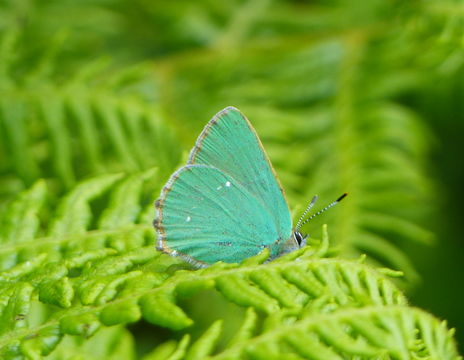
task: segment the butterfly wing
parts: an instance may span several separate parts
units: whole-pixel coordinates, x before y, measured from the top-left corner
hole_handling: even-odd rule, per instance
[[[158,249],[173,255],[180,255],[195,263],[198,260],[205,263],[213,263],[220,260],[227,262],[238,262],[259,252],[265,247],[270,245],[279,238],[279,231],[268,208],[253,194],[232,176],[219,169],[205,165],[186,165],[173,174],[163,190],[160,198],[157,202],[158,217],[155,223],[158,231]]]
[[[211,120],[200,135],[189,157],[188,164],[203,164],[215,167],[226,172],[238,181],[255,197],[263,203],[272,217],[271,221],[276,224],[277,230],[280,237],[287,239],[291,236],[292,225],[289,208],[282,188],[266,153],[253,127],[246,117],[237,109],[233,107],[227,107],[216,115]]]
[[[259,139],[248,120],[236,108],[228,107],[216,115],[207,125],[199,137],[192,151],[187,165],[173,174],[161,193],[160,199],[156,203],[158,215],[155,225],[158,231],[158,249],[173,255],[180,255],[194,263],[198,260],[205,263],[213,263],[220,260],[227,262],[238,262],[259,252],[265,247],[270,247],[271,257],[279,254],[285,241],[291,237],[291,222],[290,213],[281,187]]]

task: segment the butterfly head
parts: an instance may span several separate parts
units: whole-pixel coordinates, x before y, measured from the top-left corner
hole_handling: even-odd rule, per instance
[[[307,218],[305,217],[317,201],[318,197],[314,196],[299,220],[292,235],[284,245],[281,254],[287,253],[301,248],[306,246],[307,242],[308,234],[303,234],[300,230],[302,226],[306,224],[315,217],[319,215],[335,205],[348,195],[345,193],[336,200],[317,212]]]
[[[297,230],[293,232],[293,233],[290,237],[283,245],[278,254],[274,258],[294,251],[306,246],[308,235],[304,234],[303,234],[298,230]],[[273,258],[272,255],[271,253],[271,258]]]

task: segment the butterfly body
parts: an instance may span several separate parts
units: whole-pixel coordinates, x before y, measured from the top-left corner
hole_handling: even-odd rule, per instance
[[[181,256],[186,260],[199,266],[211,264],[217,261],[234,263],[259,253],[265,248],[269,248],[271,258],[296,249],[303,245],[292,229],[292,223],[284,192],[260,141],[254,129],[244,115],[236,108],[228,107],[217,114],[207,125],[197,140],[186,165],[175,172],[162,189],[160,197],[156,202],[157,216],[155,223],[158,235],[157,249],[174,256]]]

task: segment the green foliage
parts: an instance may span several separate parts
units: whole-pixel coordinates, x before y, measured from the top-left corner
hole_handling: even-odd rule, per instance
[[[18,191],[18,178],[28,186],[38,177],[51,177],[59,181],[57,186],[68,188],[84,176],[116,171],[137,171],[158,165],[165,175],[179,163],[179,143],[170,136],[166,124],[172,124],[182,138],[187,131],[191,146],[191,124],[203,125],[215,112],[227,105],[238,105],[249,117],[262,137],[288,193],[292,207],[299,209],[315,194],[328,201],[346,190],[352,195],[346,205],[324,219],[332,225],[334,241],[346,254],[355,256],[366,253],[379,264],[403,270],[411,283],[419,279],[413,265],[403,249],[408,242],[429,243],[432,234],[424,228],[431,188],[421,164],[427,153],[427,134],[420,123],[419,116],[395,99],[423,83],[423,77],[438,60],[432,59],[411,69],[399,68],[398,58],[413,61],[416,49],[410,50],[408,38],[428,35],[407,26],[416,19],[399,13],[396,20],[405,33],[399,40],[393,30],[378,31],[367,23],[365,31],[341,32],[328,36],[300,38],[301,34],[316,21],[315,17],[288,19],[295,11],[289,3],[270,7],[264,1],[254,6],[244,4],[232,13],[228,26],[219,27],[206,41],[211,46],[179,57],[173,49],[150,72],[146,66],[126,69],[104,76],[106,68],[93,61],[76,70],[69,70],[69,79],[56,78],[54,65],[63,58],[58,51],[67,37],[59,33],[39,60],[27,71],[22,68],[21,48],[31,35],[25,31],[8,32],[3,39],[4,54],[19,53],[16,58],[5,57],[3,66],[5,95],[2,116],[7,157],[3,172],[14,173],[14,182],[6,177],[6,190]],[[199,35],[188,21],[180,31],[190,39],[169,38],[169,42],[188,49],[199,41]],[[212,9],[205,4],[185,8],[208,19],[227,9]],[[171,7],[153,5],[152,12],[159,12],[155,19],[171,18],[175,13]],[[262,39],[264,29],[282,32],[283,36],[274,38],[270,44]],[[94,30],[101,13],[97,12],[86,25],[89,33]],[[119,11],[116,1],[105,16],[116,17]],[[394,61],[388,62],[399,41],[404,42]],[[40,19],[32,16],[31,29],[41,28]],[[84,14],[90,14],[95,8],[83,6]],[[329,17],[331,9],[321,8],[322,13]],[[155,42],[153,52],[163,47]],[[318,31],[329,31],[330,23]],[[277,13],[285,14],[284,19],[275,17]],[[23,130],[25,120],[32,124]],[[383,11],[394,11],[376,4]],[[61,12],[67,5],[57,5]],[[290,40],[300,42],[296,47]]]
[[[69,359],[78,360],[96,360],[103,359],[114,360],[123,359],[130,360],[135,359],[134,342],[129,331],[123,327],[116,326],[102,329],[90,338],[79,336],[64,336],[62,340],[57,347],[47,358],[53,360]]]
[[[254,358],[278,358],[284,355],[310,359],[358,357],[363,358],[382,357],[391,359],[419,356],[423,358],[458,359],[451,332],[442,323],[425,312],[409,307],[403,294],[388,277],[396,274],[388,270],[378,271],[363,263],[328,257],[328,240],[326,231],[322,242],[313,241],[310,246],[264,265],[269,254],[265,252],[240,264],[217,264],[199,271],[181,270],[186,265],[155,250],[153,231],[147,223],[153,205],[141,206],[155,172],[150,171],[132,176],[106,175],[83,181],[59,201],[47,225],[40,220],[45,207],[46,187],[42,181],[18,196],[5,211],[2,236],[0,285],[1,301],[0,355],[6,359],[28,358],[35,359],[49,354],[58,358],[60,353],[72,354],[77,351],[77,359],[95,346],[100,350],[92,355],[110,359],[122,355],[109,344],[116,338],[121,352],[134,359],[133,339],[122,329],[97,333],[101,327],[133,323],[142,319],[149,323],[176,331],[190,328],[195,322],[180,305],[182,299],[188,299],[199,293],[214,289],[228,301],[248,309],[238,330],[225,348],[216,353],[216,346],[221,337],[223,323],[218,319],[194,341],[188,332],[177,344],[171,341],[160,344],[146,359],[202,359],[208,356],[219,359]],[[97,340],[83,341],[96,333]],[[69,335],[77,336],[76,340],[69,339]]]
[[[431,315],[407,303],[403,290],[418,283],[420,276],[411,250],[432,242],[431,221],[440,194],[431,173],[430,153],[436,141],[429,127],[448,119],[455,134],[454,119],[462,88],[462,11],[456,1],[275,1],[211,0],[162,2],[112,0],[72,1],[8,1],[0,2],[0,359],[201,359],[205,358],[244,359],[458,359],[452,329]],[[209,117],[229,104],[239,107],[252,121],[282,181],[295,218],[315,193],[327,203],[343,192],[351,193],[345,202],[306,228],[313,236],[308,248],[265,265],[266,252],[239,265],[219,264],[194,272],[183,263],[154,251],[153,203],[170,172],[176,168]],[[438,309],[443,306],[444,289],[436,289]],[[320,221],[328,222],[333,246],[329,248],[327,234]],[[452,282],[453,299],[461,290]],[[441,273],[440,285],[449,280]]]
[[[52,178],[59,188],[69,189],[80,178],[91,175],[117,171],[135,172],[156,165],[163,169],[170,168],[179,161],[179,151],[169,130],[160,119],[159,109],[148,101],[144,101],[132,87],[147,87],[147,91],[154,90],[141,80],[147,73],[143,66],[127,69],[103,79],[97,77],[107,66],[103,61],[90,63],[65,80],[55,80],[53,74],[56,61],[52,49],[42,54],[43,58],[32,64],[32,68],[18,73],[24,50],[24,34],[10,30],[0,40],[0,67],[3,75],[0,79],[0,87],[2,94],[0,101],[0,135],[4,155],[0,171],[9,175],[2,179],[4,192],[13,192],[25,185],[30,185],[38,178]],[[54,42],[63,43],[62,37],[58,37]],[[18,57],[11,59],[8,55],[13,53]]]

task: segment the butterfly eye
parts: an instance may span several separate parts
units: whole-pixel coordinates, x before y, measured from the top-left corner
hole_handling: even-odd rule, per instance
[[[299,246],[301,246],[302,243],[304,239],[302,234],[298,231],[294,233],[295,240],[296,240]]]

